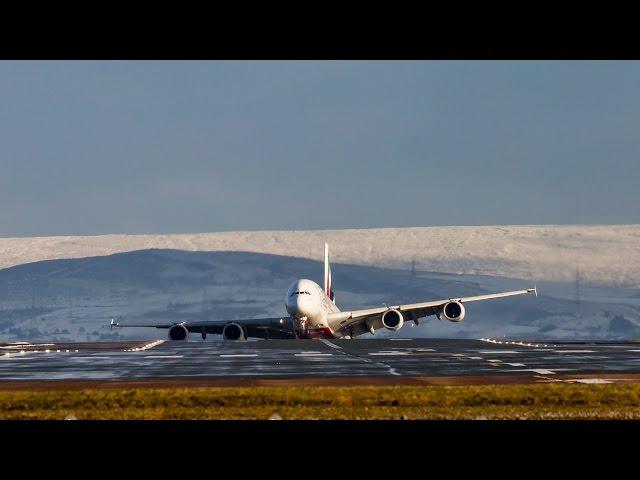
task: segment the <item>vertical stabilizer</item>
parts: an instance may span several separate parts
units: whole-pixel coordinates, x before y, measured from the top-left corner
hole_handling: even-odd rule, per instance
[[[324,290],[326,295],[335,303],[334,294],[332,287],[332,280],[330,263],[329,254],[329,247],[327,243],[325,243],[324,266]]]

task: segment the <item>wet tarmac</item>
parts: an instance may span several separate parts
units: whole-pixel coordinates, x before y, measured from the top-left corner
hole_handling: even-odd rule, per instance
[[[609,375],[615,373],[633,375],[640,374],[640,343],[538,343],[525,341],[499,342],[493,340],[399,339],[361,340],[284,340],[229,342],[215,340],[182,342],[156,341],[122,343],[32,344],[0,344],[0,384],[13,381],[70,380],[102,380],[131,381],[141,380],[256,379],[389,378],[395,377],[464,378],[520,378],[524,381],[528,378],[547,379],[590,376],[585,374]],[[597,378],[585,383],[598,383]]]

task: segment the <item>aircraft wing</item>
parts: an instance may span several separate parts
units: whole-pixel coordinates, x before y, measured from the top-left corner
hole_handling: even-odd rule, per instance
[[[167,329],[180,324],[192,333],[221,334],[227,324],[234,323],[242,326],[245,330],[247,337],[260,338],[295,338],[293,331],[292,323],[290,317],[278,317],[274,318],[247,319],[235,320],[211,320],[157,323],[121,323],[112,319],[110,327],[141,327]]]
[[[534,288],[467,297],[455,298],[401,305],[379,307],[348,312],[342,312],[331,314],[329,319],[339,320],[340,330],[351,336],[359,335],[383,327],[381,318],[384,312],[391,309],[397,310],[402,314],[404,321],[416,321],[420,318],[432,315],[439,315],[444,307],[448,302],[455,301],[459,302],[463,304],[476,301],[486,300],[533,293],[537,296],[537,290],[534,286]]]

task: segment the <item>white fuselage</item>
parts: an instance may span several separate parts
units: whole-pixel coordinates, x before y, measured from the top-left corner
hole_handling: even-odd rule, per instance
[[[293,283],[288,290],[285,302],[285,306],[288,313],[292,319],[295,333],[298,338],[336,338],[335,329],[336,325],[330,325],[328,319],[329,313],[336,313],[340,311],[319,285],[312,281],[307,279],[300,279]]]

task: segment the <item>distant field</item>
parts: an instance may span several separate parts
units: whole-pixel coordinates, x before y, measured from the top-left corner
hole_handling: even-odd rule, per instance
[[[640,385],[575,385],[537,384],[531,385],[457,386],[453,387],[429,386],[363,387],[309,387],[291,388],[273,387],[219,388],[138,388],[115,390],[95,390],[7,391],[0,393],[0,419],[63,419],[68,416],[82,419],[267,419],[274,415],[289,419],[640,419]]]

